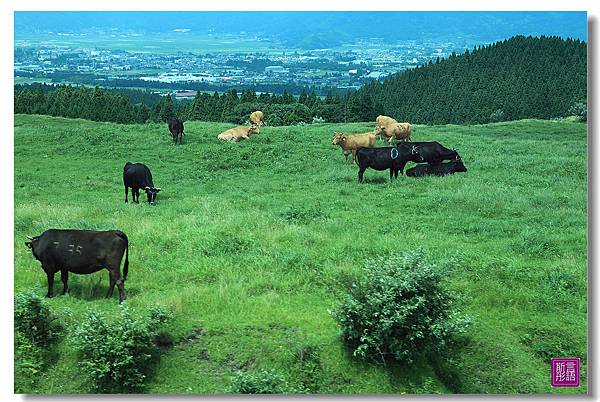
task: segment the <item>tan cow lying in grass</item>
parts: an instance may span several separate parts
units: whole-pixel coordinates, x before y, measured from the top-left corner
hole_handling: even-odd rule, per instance
[[[239,126],[225,131],[218,135],[217,138],[222,141],[233,142],[238,142],[249,138],[251,134],[258,134],[259,130],[257,126],[251,125],[253,126]]]
[[[255,111],[250,114],[250,118],[249,119],[252,124],[257,126],[260,127],[264,125],[264,115],[262,111]]]
[[[353,162],[356,162],[356,155],[357,149],[363,147],[367,148],[371,148],[375,146],[376,141],[375,134],[371,132],[362,134],[346,134],[335,132],[332,142],[332,145],[339,145],[342,149],[347,161],[348,160],[348,156],[351,152],[353,156]]]
[[[394,119],[387,116],[379,115],[376,120],[375,135],[380,135],[384,139],[391,143],[393,139],[408,141],[411,141],[410,137],[412,133],[412,128],[410,124],[405,122],[399,123]]]

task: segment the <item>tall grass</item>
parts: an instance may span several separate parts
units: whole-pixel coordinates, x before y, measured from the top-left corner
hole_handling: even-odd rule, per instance
[[[302,387],[301,350],[310,349],[319,368],[310,380],[312,393],[395,393],[450,392],[428,365],[386,367],[355,361],[340,343],[339,329],[328,312],[356,278],[365,259],[421,247],[448,266],[451,288],[460,299],[463,311],[474,318],[470,343],[460,357],[461,392],[479,393],[582,392],[586,391],[587,293],[587,151],[586,124],[562,121],[523,121],[472,126],[415,126],[414,141],[434,140],[458,149],[469,171],[462,175],[417,179],[403,177],[391,183],[387,172],[366,171],[364,184],[357,184],[357,166],[345,162],[340,149],[331,145],[333,131],[362,132],[372,129],[372,124],[321,124],[287,127],[264,127],[260,134],[240,143],[219,143],[215,136],[231,126],[217,123],[186,122],[186,144],[174,146],[165,124],[123,125],[18,114],[15,118],[15,292],[35,287],[42,295],[47,278],[24,244],[26,234],[36,235],[49,228],[121,229],[130,240],[130,269],[126,287],[129,307],[140,310],[157,303],[174,310],[175,317],[169,328],[176,338],[176,345],[164,355],[148,389],[155,393],[219,393],[229,389],[231,378],[240,371],[259,373],[263,369],[276,370],[294,387]],[[118,301],[103,299],[109,282],[107,272],[70,277],[71,294],[50,299],[51,307],[70,311],[66,319],[76,322],[88,309],[117,314]],[[121,170],[126,161],[146,163],[152,171],[155,185],[162,188],[156,206],[125,204]],[[64,346],[54,368],[41,375],[33,392],[81,393],[74,352]],[[575,389],[552,389],[549,382],[550,357],[582,357],[582,387]]]

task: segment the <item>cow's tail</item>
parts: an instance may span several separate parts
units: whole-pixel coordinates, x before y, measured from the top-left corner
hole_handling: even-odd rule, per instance
[[[128,239],[126,234],[120,231],[116,231],[117,236],[118,236],[124,240],[125,240],[126,245],[126,249],[125,260],[123,268],[123,280],[126,280],[128,273],[128,268],[129,264],[128,259]]]

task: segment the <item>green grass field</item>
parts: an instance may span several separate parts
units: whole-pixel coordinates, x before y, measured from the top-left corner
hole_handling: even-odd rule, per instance
[[[451,391],[427,364],[385,366],[357,361],[341,346],[339,329],[329,313],[369,258],[423,247],[438,261],[452,261],[454,268],[449,274],[452,292],[459,297],[461,310],[475,319],[468,333],[471,340],[460,356],[461,393],[586,393],[587,389],[587,126],[581,122],[532,120],[472,126],[416,126],[413,140],[436,140],[459,151],[469,172],[447,177],[415,179],[404,177],[390,183],[388,172],[366,171],[364,184],[357,184],[357,166],[345,162],[340,149],[331,145],[332,132],[367,132],[373,123],[264,127],[260,134],[240,143],[219,143],[215,136],[232,125],[218,123],[186,122],[186,144],[174,146],[165,124],[121,125],[51,117],[15,115],[15,293],[31,288],[45,296],[46,276],[25,245],[26,235],[37,235],[49,228],[121,229],[130,237],[130,267],[126,287],[130,309],[141,312],[155,304],[174,309],[175,318],[168,327],[175,337],[175,345],[164,354],[147,390],[151,393],[222,393],[237,370],[276,369],[293,383],[300,374],[297,351],[314,346],[320,369],[314,375],[314,393],[426,393]],[[71,326],[89,309],[110,314],[119,310],[118,298],[104,299],[109,280],[106,271],[91,275],[70,277],[70,295],[51,298],[48,304]],[[67,334],[53,366],[40,374],[32,393],[86,393]],[[151,168],[156,186],[162,188],[156,206],[125,204],[121,170],[126,161],[143,162]],[[582,357],[581,387],[554,389],[550,386],[550,357]],[[57,275],[55,295],[63,288]]]

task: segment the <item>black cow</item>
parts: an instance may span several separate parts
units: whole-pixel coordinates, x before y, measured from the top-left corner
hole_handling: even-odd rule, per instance
[[[177,143],[182,144],[184,132],[184,127],[183,123],[181,119],[175,117],[168,120],[168,127],[171,134],[173,138],[174,143],[177,144]]]
[[[162,190],[159,188],[155,188],[153,182],[152,175],[148,167],[141,163],[135,163],[127,162],[124,167],[123,174],[123,178],[125,189],[125,202],[128,203],[128,188],[131,187],[133,202],[139,203],[139,189],[141,188],[145,190],[149,204],[153,205],[155,202],[157,193]]]
[[[412,150],[413,149],[419,154],[421,158],[418,162],[439,163],[445,160],[453,160],[459,157],[458,151],[449,149],[440,144],[439,142],[434,141],[432,142],[409,142],[411,143],[402,142],[398,143],[397,147],[405,147]]]
[[[426,163],[420,164],[412,168],[407,170],[406,175],[412,177],[419,177],[431,175],[437,176],[441,176],[450,174],[454,174],[456,172],[466,172],[467,169],[460,158],[457,158],[456,160],[446,163],[440,163],[430,164]]]
[[[116,283],[119,290],[119,301],[121,302],[126,299],[124,283],[128,273],[128,238],[123,232],[116,230],[110,231],[70,230],[50,229],[38,236],[28,237],[30,241],[24,244],[31,249],[34,257],[41,262],[42,268],[47,273],[48,287],[47,297],[53,297],[53,286],[55,273],[60,271],[63,284],[63,296],[68,290],[68,273],[83,274],[90,274],[105,268],[108,269],[110,282],[107,297],[111,297]],[[120,270],[121,260],[125,252],[125,259],[122,277]]]
[[[363,181],[364,171],[368,168],[372,168],[376,170],[383,170],[390,169],[390,181],[393,177],[397,178],[399,170],[403,175],[403,169],[408,161],[419,162],[421,159],[416,149],[416,147],[391,147],[369,148],[358,148],[356,155],[359,167],[358,176],[359,183]]]

